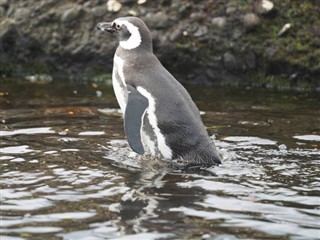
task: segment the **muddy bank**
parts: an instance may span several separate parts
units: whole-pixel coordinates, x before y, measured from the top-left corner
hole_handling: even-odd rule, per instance
[[[86,1],[82,0],[64,1],[44,0],[36,1],[2,0],[0,8],[1,15],[0,32],[1,41],[0,52],[0,72],[2,77],[19,76],[43,76],[48,79],[60,79],[67,78],[77,80],[104,80],[110,78],[113,54],[116,46],[111,37],[95,30],[95,25],[101,21],[110,21],[118,17],[132,15],[140,17],[145,21],[151,30],[154,41],[154,49],[161,62],[182,81],[199,84],[258,86],[266,87],[319,89],[320,85],[320,1],[294,1],[286,0],[240,1],[214,0],[200,1],[161,0],[157,1],[145,0],[98,0]]]

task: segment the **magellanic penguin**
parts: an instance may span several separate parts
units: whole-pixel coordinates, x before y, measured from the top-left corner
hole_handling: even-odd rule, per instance
[[[134,17],[116,18],[113,22],[104,22],[98,23],[97,27],[99,30],[109,32],[118,39],[119,45],[115,53],[112,77],[113,86],[117,100],[124,115],[124,125],[125,131],[130,147],[136,152],[141,155],[147,152],[153,156],[168,159],[177,159],[183,162],[183,166],[208,166],[221,163],[219,155],[207,133],[201,119],[199,111],[195,104],[186,90],[164,67],[153,53],[152,40],[150,32],[145,24],[140,18]]]

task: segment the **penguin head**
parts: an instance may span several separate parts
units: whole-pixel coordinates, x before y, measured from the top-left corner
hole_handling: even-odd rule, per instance
[[[152,40],[151,35],[149,30],[145,24],[140,18],[134,17],[125,17],[121,18],[117,18],[112,22],[102,22],[97,24],[97,30],[108,32],[117,37],[119,41],[119,46],[126,50],[142,49],[152,51]]]

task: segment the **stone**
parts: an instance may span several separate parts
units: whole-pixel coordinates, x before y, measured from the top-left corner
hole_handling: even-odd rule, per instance
[[[244,26],[248,29],[253,29],[260,25],[260,20],[258,16],[256,14],[252,13],[248,13],[244,15],[242,19]]]
[[[12,28],[13,30],[14,24],[15,26],[15,21],[12,19],[7,18],[0,22],[0,38],[2,39],[5,35],[9,33]]]
[[[169,24],[168,16],[165,13],[161,12],[157,12],[156,14],[148,13],[145,17],[144,19],[146,23],[150,28],[154,28],[159,29],[167,28]]]
[[[70,8],[63,12],[62,16],[61,17],[61,21],[63,22],[67,22],[75,20],[80,15],[83,10],[81,6],[75,6],[77,7]]]
[[[231,15],[237,11],[235,10],[237,10],[235,6],[229,6],[226,10],[226,14],[229,15]]]
[[[196,37],[200,37],[206,35],[208,32],[208,28],[205,26],[199,26],[195,32],[192,34]]]
[[[105,5],[101,5],[103,6],[99,6],[92,8],[92,10],[93,16],[97,17],[101,17],[105,15],[108,11],[108,7]]]
[[[140,5],[146,3],[148,1],[146,0],[138,0],[137,3],[138,4]]]
[[[49,83],[53,81],[53,79],[51,75],[45,74],[34,74],[36,75],[25,76],[25,80],[27,80],[33,83]]]
[[[235,56],[230,52],[226,52],[225,54],[224,52],[223,59],[224,67],[228,70],[230,71],[235,70],[239,68],[238,63]]]
[[[255,12],[261,15],[265,15],[268,14],[274,10],[274,6],[273,2],[272,2],[268,0],[258,0],[260,1],[256,1],[254,6]]]
[[[254,69],[256,66],[256,56],[252,51],[248,51],[245,56],[245,63],[247,68],[250,69]]]
[[[31,13],[30,9],[26,8],[20,8],[16,9],[16,10],[14,14],[14,18],[16,22],[23,22],[29,19]]]
[[[278,36],[281,36],[288,32],[288,30],[293,26],[289,23],[286,23],[278,33]]]
[[[219,28],[223,28],[226,24],[226,17],[216,17],[211,20],[212,25]]]
[[[138,14],[135,10],[131,9],[128,11],[128,15],[133,16],[137,16]]]
[[[119,1],[115,0],[108,0],[107,5],[107,7],[108,11],[113,12],[119,12],[121,10],[122,6],[122,5]]]
[[[226,6],[226,14],[228,15],[232,15],[237,11],[237,7],[234,1],[229,1],[229,2]]]

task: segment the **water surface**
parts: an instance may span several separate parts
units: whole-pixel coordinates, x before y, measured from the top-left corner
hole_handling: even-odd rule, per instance
[[[130,150],[125,139],[120,112],[111,88],[102,84],[33,84],[22,81],[2,81],[0,90],[1,122],[1,192],[0,196],[1,206],[1,240],[10,239],[218,239],[319,239],[320,205],[320,150],[320,120],[319,95],[315,93],[273,92],[269,90],[202,88],[188,87],[189,91],[203,113],[203,120],[223,159],[223,164],[212,168],[186,172],[171,169],[161,162],[139,157]]]

